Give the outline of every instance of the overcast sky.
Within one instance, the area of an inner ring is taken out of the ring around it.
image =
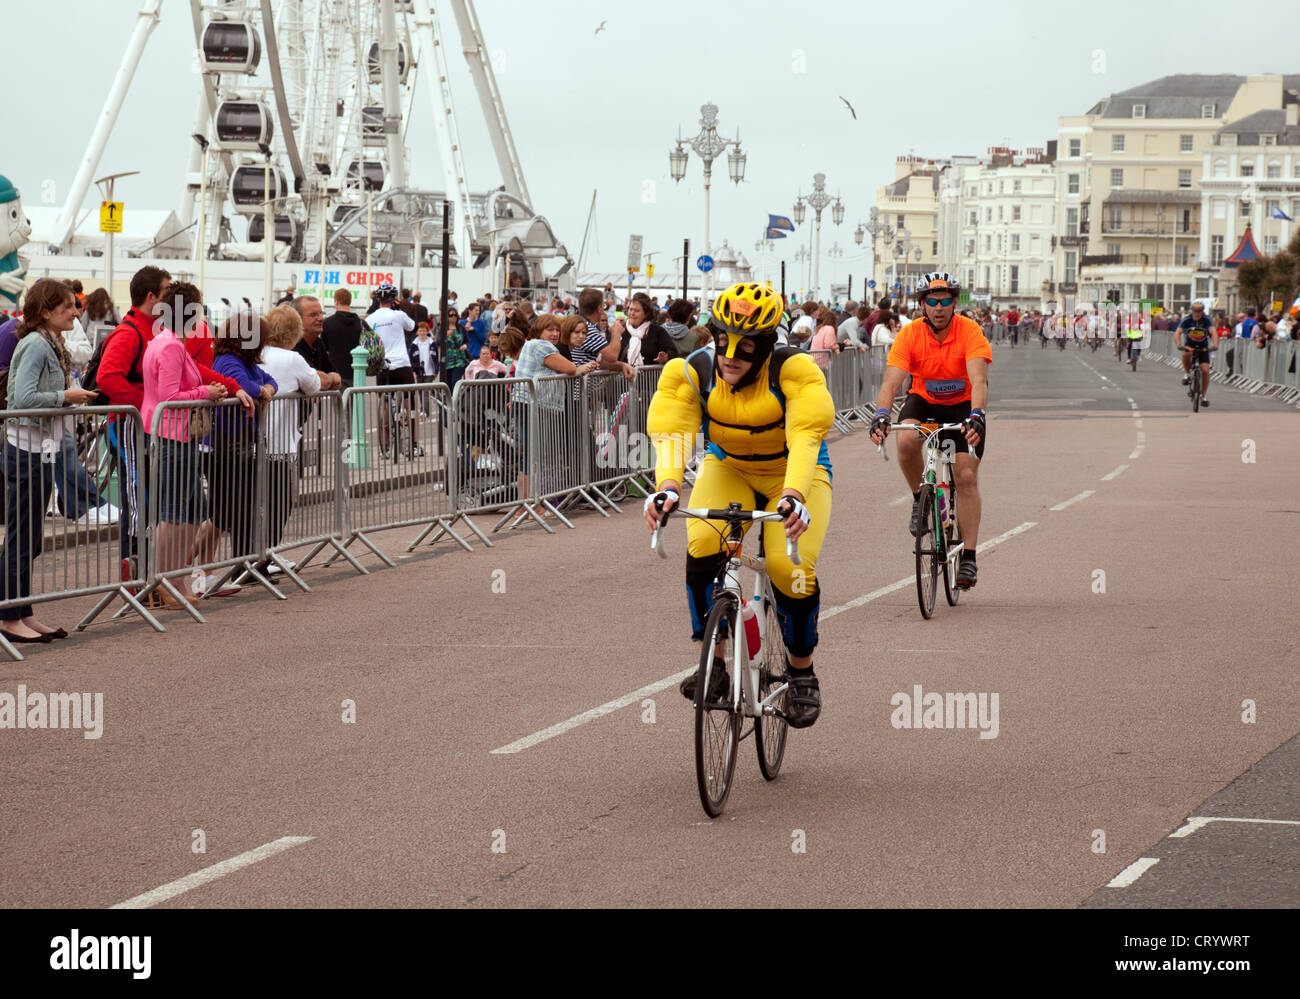
[[[752,257],[768,212],[790,215],[795,197],[821,171],[846,204],[846,223],[837,230],[823,214],[823,251],[837,241],[846,250],[835,276],[866,272],[867,255],[852,242],[855,223],[866,218],[877,186],[891,179],[894,155],[911,152],[928,157],[982,153],[989,145],[1038,146],[1055,137],[1059,115],[1081,113],[1110,93],[1172,73],[1300,72],[1291,54],[1300,31],[1300,9],[1293,0],[1256,0],[1233,9],[1216,0],[1186,0],[1174,8],[1145,0],[1107,0],[1081,5],[1020,0],[871,4],[855,0],[750,0],[738,5],[682,0],[649,2],[479,0],[477,10],[534,204],[576,258],[594,188],[600,249],[589,248],[585,269],[622,269],[629,233],[640,233],[662,269],[689,236],[694,258],[703,244],[702,165],[692,152],[686,180],[673,183],[667,161],[680,125],[687,137],[698,132],[699,105],[714,101],[724,136],[739,134],[748,157],[746,180],[738,188],[727,179],[725,156],[714,164],[712,243],[726,239]],[[137,0],[0,0],[6,20],[0,80],[6,98],[0,168],[34,205],[47,178],[63,202],[136,20]],[[164,0],[163,11],[96,175],[141,170],[117,188],[129,209],[178,207],[197,91],[188,0]],[[502,182],[463,60],[452,46],[452,84],[471,188],[484,191]],[[411,141],[413,182],[442,188],[433,129],[422,86]],[[778,243],[778,256],[791,259],[802,234]],[[856,122],[840,100],[841,94],[857,109]],[[1250,15],[1223,23],[1231,9]],[[446,8],[441,23],[455,25]]]

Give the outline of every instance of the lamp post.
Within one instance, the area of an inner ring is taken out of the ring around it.
[[[794,257],[795,262],[800,266],[799,277],[800,275],[800,298],[803,299],[807,297],[804,293],[807,287],[805,266],[810,259],[811,255],[806,247],[800,247]]]
[[[195,241],[197,262],[197,285],[202,293],[204,282],[206,251],[206,192],[209,142],[205,136],[195,132],[191,137],[201,146],[202,154],[198,230]]]
[[[817,299],[819,287],[820,232],[822,211],[828,206],[832,204],[832,200],[825,190],[825,173],[816,173],[814,177],[814,190],[807,198],[799,194],[794,209],[796,224],[800,224],[805,214],[804,209],[805,202],[815,210],[815,247],[812,258],[811,297]],[[842,202],[837,194],[834,200],[832,211],[834,225],[842,224],[845,210]]]
[[[710,221],[710,194],[712,161],[729,147],[734,147],[728,155],[729,178],[738,185],[743,179],[747,155],[741,151],[739,134],[735,140],[724,140],[718,134],[716,126],[718,114],[718,107],[709,102],[701,107],[700,132],[692,138],[684,139],[680,136],[680,127],[676,148],[670,152],[670,173],[675,182],[680,182],[685,176],[688,157],[684,142],[704,161],[704,194],[705,208],[704,255],[711,254],[709,225]],[[711,287],[711,272],[704,274],[705,283],[702,293],[702,301],[706,300]]]
[[[762,253],[762,267],[763,279],[765,283],[769,280],[768,275],[766,257],[768,252],[774,252],[774,241],[770,240],[761,239],[755,242],[755,251]]]

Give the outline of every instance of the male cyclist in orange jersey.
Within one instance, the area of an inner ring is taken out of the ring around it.
[[[898,418],[901,423],[965,423],[964,432],[947,431],[941,438],[954,449],[958,520],[964,545],[957,580],[958,588],[972,588],[977,582],[976,551],[981,514],[978,473],[986,436],[987,368],[993,359],[989,344],[976,321],[954,314],[960,285],[944,271],[925,274],[917,291],[924,315],[901,329],[891,348],[870,436],[879,445],[890,434],[892,402],[906,374],[912,375],[911,388]],[[924,469],[921,437],[913,433],[899,436],[897,460],[914,499],[909,528],[915,536],[920,516],[919,487]]]

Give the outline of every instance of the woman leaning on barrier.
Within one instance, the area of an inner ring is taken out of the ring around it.
[[[527,379],[552,373],[564,375],[585,375],[596,369],[598,363],[593,361],[578,367],[563,357],[550,339],[540,336],[525,342],[522,333],[516,327],[510,326],[501,334],[500,343],[503,353],[516,361],[515,377]],[[513,422],[517,429],[522,468],[518,478],[520,499],[528,499],[528,406],[531,401],[530,385],[517,383],[512,390]],[[558,410],[544,404],[542,415],[550,418],[541,420],[543,438],[566,440],[563,430],[564,421],[563,394],[560,394]],[[539,325],[548,319],[554,321],[558,329],[558,318],[553,316],[539,317]]]
[[[256,508],[255,485],[257,436],[263,410],[279,388],[275,379],[260,367],[263,333],[260,319],[250,311],[229,317],[213,343],[215,372],[235,381],[259,406],[252,420],[231,408],[223,407],[215,414],[213,439],[215,475],[212,490],[213,519],[219,530],[229,532],[232,539],[232,556],[262,557],[263,552],[254,549]]]
[[[63,424],[62,418],[14,417],[6,421],[5,471],[6,477],[6,541],[3,554],[4,587],[0,600],[30,597],[32,561],[42,552],[44,515],[53,485],[54,457],[62,442]],[[71,385],[69,357],[61,335],[72,328],[77,309],[74,292],[59,281],[47,278],[39,280],[26,294],[24,315],[16,330],[18,341],[10,366],[7,393],[7,409],[54,409],[90,402],[95,393]],[[0,630],[11,643],[42,643],[67,636],[65,629],[48,627],[35,617],[32,605],[26,604],[0,609]]]
[[[159,573],[167,573],[195,562],[202,564],[213,558],[220,534],[209,516],[201,466],[200,443],[209,436],[210,408],[163,408],[154,437],[158,456],[159,493],[157,503],[156,568]],[[167,402],[216,402],[228,396],[226,385],[207,381],[185,346],[181,336],[197,334],[197,322],[185,322],[183,314],[169,313],[163,323],[170,321],[178,330],[161,325],[145,350],[141,366],[144,396],[141,414],[144,426],[152,431],[155,413]],[[176,610],[183,606],[168,591],[158,589],[157,595],[163,607]],[[185,600],[196,603],[197,596],[186,593]]]

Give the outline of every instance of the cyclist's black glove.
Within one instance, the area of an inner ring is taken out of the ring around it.
[[[983,439],[985,435],[986,429],[985,414],[983,410],[976,409],[971,411],[965,422],[968,429],[973,430]]]
[[[870,427],[870,434],[874,435],[879,430],[887,433],[891,425],[890,410],[881,408],[883,409],[878,409]]]

